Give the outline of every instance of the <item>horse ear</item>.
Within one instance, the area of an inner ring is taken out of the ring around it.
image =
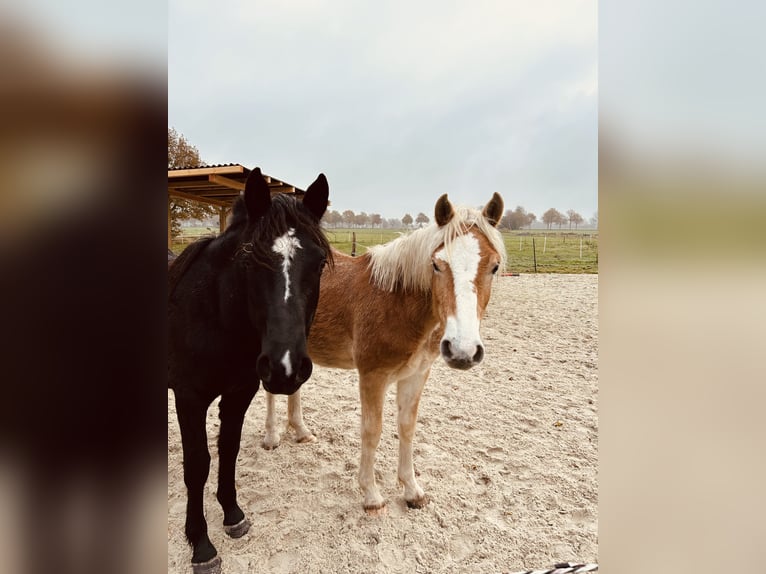
[[[250,172],[245,185],[244,196],[249,218],[251,220],[255,220],[263,216],[269,211],[271,204],[271,195],[268,185],[261,172],[260,168],[257,167]]]
[[[435,207],[435,221],[440,226],[446,225],[451,220],[454,215],[454,210],[452,204],[449,202],[447,194],[443,194],[437,201]]]
[[[504,205],[502,197],[496,192],[495,192],[490,200],[484,208],[482,214],[492,225],[496,227],[502,218]]]
[[[318,220],[322,218],[327,208],[328,204],[329,188],[327,180],[324,174],[320,173],[316,180],[309,186],[303,199],[303,203]]]

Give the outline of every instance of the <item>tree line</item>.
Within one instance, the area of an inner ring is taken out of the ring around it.
[[[346,210],[342,212],[331,210],[326,212],[323,218],[323,222],[326,227],[332,227],[363,228],[367,227],[378,228],[408,228],[416,224],[420,226],[426,225],[430,222],[430,218],[421,212],[414,218],[407,212],[401,219],[393,218],[383,218],[380,214],[376,213],[368,214],[364,212],[356,213],[352,210]]]
[[[342,212],[336,211],[328,211],[323,218],[324,226],[336,228],[340,227],[353,228],[377,227],[382,228],[410,228],[414,224],[419,227],[427,224],[431,221],[428,216],[421,212],[414,219],[408,212],[400,219],[393,218],[389,219],[382,218],[379,213],[368,214],[364,212],[357,214],[352,210],[346,210]],[[513,210],[507,210],[499,224],[499,229],[518,230],[525,227],[529,228],[537,219],[536,214],[526,211],[522,206],[518,206]],[[562,226],[567,225],[576,229],[585,221],[581,215],[572,209],[563,214],[554,208],[550,208],[543,215],[541,220],[550,230],[555,224],[560,230]],[[597,225],[597,214],[591,218],[590,223]]]
[[[503,229],[516,230],[521,229],[524,227],[531,228],[532,223],[537,222],[537,216],[531,212],[527,212],[522,206],[518,206],[513,210],[507,210],[500,222],[499,227]],[[568,224],[570,230],[574,224],[576,230],[585,220],[577,211],[570,209],[564,215],[555,208],[549,208],[542,216],[542,221],[550,230],[553,225],[557,225],[560,230],[563,225]],[[589,221],[596,226],[598,219],[597,214]]]

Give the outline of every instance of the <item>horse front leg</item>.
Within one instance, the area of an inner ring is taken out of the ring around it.
[[[363,495],[363,506],[367,514],[375,516],[386,513],[386,504],[380,493],[375,480],[374,469],[375,460],[382,429],[382,420],[383,404],[387,383],[386,378],[370,375],[364,375],[360,374],[361,424],[361,456],[359,474],[359,482]]]
[[[399,449],[398,479],[404,486],[405,490],[404,495],[408,508],[421,508],[427,505],[429,501],[423,490],[418,483],[415,476],[413,461],[413,440],[417,419],[419,403],[423,388],[430,372],[430,369],[424,373],[419,373],[398,381],[397,388]]]
[[[191,560],[194,574],[220,574],[221,560],[207,533],[207,525],[204,514],[203,501],[204,486],[209,474],[210,457],[207,446],[206,415],[209,404],[199,399],[176,395],[176,409],[182,438],[184,481],[187,488],[187,505],[185,527],[186,537],[194,552]]]
[[[235,473],[236,461],[240,446],[242,426],[245,414],[257,389],[257,386],[222,395],[219,408],[219,416],[221,423],[218,445],[219,453],[219,467],[218,488],[216,496],[224,512],[224,530],[231,538],[238,538],[244,535],[250,528],[250,524],[237,502],[235,482]]]
[[[306,426],[303,419],[301,401],[300,390],[288,396],[288,420],[289,424],[294,430],[296,434],[296,442],[301,443],[308,443],[316,441],[316,438],[313,434]]]

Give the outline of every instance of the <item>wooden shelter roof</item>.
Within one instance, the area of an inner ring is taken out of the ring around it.
[[[206,166],[168,169],[168,195],[201,202],[221,207],[228,208],[244,189],[247,178],[251,170],[239,164],[221,164]],[[272,195],[280,193],[291,193],[300,196],[304,195],[305,191],[274,177],[263,174],[270,188]]]

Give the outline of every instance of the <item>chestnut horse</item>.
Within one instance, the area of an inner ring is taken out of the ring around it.
[[[209,473],[210,458],[206,430],[206,414],[213,399],[220,395],[219,473],[216,496],[223,509],[225,533],[234,538],[244,535],[251,525],[236,500],[235,467],[245,413],[261,383],[269,393],[292,394],[310,377],[313,366],[307,352],[306,340],[317,305],[322,267],[331,256],[330,247],[319,225],[328,203],[328,183],[322,173],[308,189],[302,201],[281,193],[272,198],[267,182],[257,168],[248,176],[243,195],[235,201],[231,223],[220,236],[191,244],[169,268],[168,333],[168,385],[174,391],[183,449],[184,481],[187,487],[186,536],[192,547],[192,565],[194,574],[220,573],[222,561],[209,538],[203,510],[203,489]]]
[[[482,211],[453,207],[445,193],[435,204],[435,223],[372,249],[356,259],[334,251],[335,267],[324,271],[320,283],[320,296],[315,319],[308,341],[308,352],[313,362],[322,366],[358,370],[361,405],[361,459],[358,479],[363,495],[363,507],[370,515],[385,512],[385,502],[376,484],[374,473],[375,454],[381,435],[383,403],[387,388],[395,382],[397,387],[399,453],[398,478],[404,486],[404,497],[409,508],[422,508],[429,500],[415,478],[412,457],[412,444],[420,397],[432,365],[439,353],[450,367],[464,370],[479,364],[484,357],[484,347],[479,333],[480,321],[489,300],[493,277],[505,264],[506,257],[503,239],[496,227],[503,214],[503,200],[496,192]],[[313,440],[313,436],[303,423],[300,405],[300,395],[298,391],[288,397],[288,420],[300,442]],[[263,448],[275,448],[279,442],[273,396],[267,393],[267,417]]]

